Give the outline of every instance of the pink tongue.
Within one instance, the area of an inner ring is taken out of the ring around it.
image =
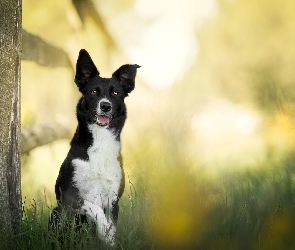
[[[96,119],[96,123],[98,123],[100,125],[104,126],[109,124],[110,118],[106,116],[97,116]]]

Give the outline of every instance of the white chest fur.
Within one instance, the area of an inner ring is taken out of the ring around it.
[[[74,168],[74,174],[73,178],[74,184],[78,189],[80,195],[84,200],[89,202],[102,208],[111,206],[111,203],[117,199],[119,189],[122,178],[122,170],[118,158],[120,151],[120,142],[115,139],[115,137],[111,131],[103,127],[101,127],[95,124],[93,124],[88,126],[88,127],[92,134],[93,138],[93,144],[88,148],[87,153],[89,157],[88,161],[77,158],[72,161]]]

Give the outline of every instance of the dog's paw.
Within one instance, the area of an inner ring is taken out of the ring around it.
[[[100,237],[104,239],[104,240],[109,246],[114,247],[115,243],[115,236],[116,230],[116,226],[111,222],[112,223],[108,223],[108,224],[102,231],[101,229],[100,235],[101,233]],[[99,228],[99,225],[98,226]]]
[[[115,243],[115,239],[116,227],[112,220],[110,218],[109,223],[101,207],[95,205],[88,201],[84,200],[84,204],[81,208],[81,213],[86,214],[89,218],[90,216],[91,220],[95,221],[97,225],[98,235],[99,233],[99,238],[103,239],[109,246],[113,247]]]
[[[81,213],[83,213],[90,217],[94,220],[96,221],[101,220],[106,221],[105,215],[104,212],[101,207],[98,206],[88,201],[84,200],[84,202],[81,208]]]

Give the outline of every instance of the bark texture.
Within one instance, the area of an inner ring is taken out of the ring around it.
[[[1,0],[0,3],[0,90],[0,236],[1,244],[5,246],[3,249],[13,249],[12,235],[20,231],[21,221],[21,195],[20,172],[20,117],[20,71],[21,49],[21,0]]]

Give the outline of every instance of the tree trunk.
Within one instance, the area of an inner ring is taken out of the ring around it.
[[[14,249],[12,236],[19,232],[21,224],[21,196],[20,173],[20,111],[20,74],[21,40],[21,0],[1,0],[0,3],[0,90],[0,243],[3,249]]]

